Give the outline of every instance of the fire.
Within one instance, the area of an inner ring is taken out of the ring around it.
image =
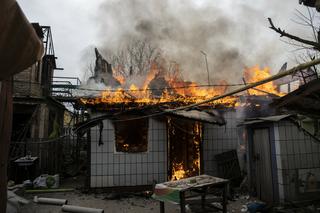
[[[173,162],[172,163],[172,171],[171,180],[177,180],[197,175],[201,174],[200,173],[200,146],[202,135],[202,127],[201,123],[197,122],[196,121],[193,125],[192,137],[193,149],[192,147],[193,153],[187,158],[191,159],[191,162],[185,161],[183,159],[179,158],[174,158]],[[171,121],[172,120],[167,121],[170,123]],[[178,151],[181,152],[181,150]]]
[[[136,84],[126,85],[127,79],[120,73],[123,73],[123,67],[119,66],[113,69],[114,77],[121,83],[121,88],[103,91],[100,97],[90,98],[86,99],[84,98],[80,99],[83,104],[91,105],[102,104],[127,104],[132,103],[149,105],[165,103],[179,103],[182,105],[186,104],[197,103],[212,97],[223,94],[227,89],[227,81],[222,81],[218,83],[223,86],[211,87],[200,87],[197,83],[193,82],[184,81],[179,69],[178,63],[168,69],[167,69],[162,65],[158,63],[152,63],[149,71],[145,76],[143,83],[140,86]],[[229,97],[209,104],[223,104],[233,106],[235,105],[237,101],[235,97]]]
[[[244,78],[247,84],[248,83],[252,83],[260,81],[271,76],[270,69],[269,67],[264,67],[262,70],[258,65],[254,66],[255,67],[245,69],[244,74]],[[281,96],[285,95],[283,94],[278,92],[277,87],[272,83],[274,82],[269,82],[262,85],[255,87],[257,89],[249,89],[248,92],[251,95],[266,95],[267,93],[276,95]]]
[[[196,173],[194,172],[198,173],[199,170],[200,172],[200,155],[198,158],[194,159],[192,169],[189,170],[185,169],[185,168],[182,162],[177,163],[173,163],[172,171],[172,175],[171,180],[177,180],[185,178],[190,176],[194,176],[192,174]]]
[[[172,173],[173,171],[172,180],[178,180],[186,177],[186,171],[184,169],[183,163],[175,163],[173,166]]]
[[[179,103],[183,105],[201,102],[210,98],[224,94],[228,88],[228,81],[220,81],[216,83],[220,86],[211,86],[203,87],[197,84],[196,82],[184,81],[180,72],[178,64],[168,70],[156,63],[153,63],[149,71],[145,76],[144,80],[141,85],[132,84],[128,86],[126,83],[126,79],[120,73],[121,67],[114,70],[114,76],[121,84],[121,88],[110,90],[106,90],[102,92],[100,97],[96,97],[91,99],[81,99],[82,103],[89,105],[104,104],[127,104],[134,103],[140,105],[152,105],[166,103]],[[260,70],[259,66],[255,66],[244,70],[244,80],[248,83],[256,82],[271,76],[269,67],[266,67]],[[275,85],[271,82],[258,86],[254,89],[247,90],[250,95],[261,95],[272,94],[282,96],[283,94],[279,93]],[[235,107],[240,106],[237,97],[227,97],[208,104],[211,105],[221,105]]]

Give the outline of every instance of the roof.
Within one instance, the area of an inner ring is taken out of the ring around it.
[[[181,110],[177,111],[169,110],[165,110],[158,112],[156,112],[148,110],[135,110],[127,111],[127,113],[122,113],[122,115],[125,114],[132,114],[132,113],[137,115],[137,118],[139,118],[138,114],[140,113],[141,118],[147,118],[152,116],[152,114],[158,114],[155,117],[159,118],[159,116],[171,115],[186,119],[198,121],[212,124],[223,125],[226,123],[223,117],[218,111],[214,110],[208,110],[192,109],[190,110]],[[89,119],[81,123],[77,124],[75,128],[74,127],[74,132],[83,132],[92,127],[99,125],[102,121],[107,119],[116,120],[119,115],[120,114],[117,115],[111,112],[107,112],[102,115]]]
[[[212,124],[224,125],[226,123],[223,117],[217,111],[213,110],[199,110],[199,109],[183,110],[173,111],[169,109],[163,111],[167,113],[168,114],[176,116],[197,121],[204,122]]]
[[[308,115],[313,117],[314,116],[320,117],[320,79],[316,79],[306,84],[301,86],[296,90],[278,99],[273,101],[272,105],[278,108],[284,108],[288,110],[298,112],[298,113]]]
[[[259,123],[268,122],[278,122],[278,121],[294,116],[290,114],[285,114],[283,115],[278,115],[265,117],[253,118],[247,119],[239,125],[247,125]]]

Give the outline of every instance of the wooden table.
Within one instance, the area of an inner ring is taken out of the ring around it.
[[[160,201],[160,212],[163,213],[165,212],[164,202],[168,202],[177,203],[180,205],[181,213],[185,213],[185,207],[188,202],[187,198],[198,196],[201,196],[201,205],[202,209],[205,209],[206,203],[206,196],[211,193],[212,189],[218,188],[222,189],[222,201],[221,201],[223,213],[227,213],[227,195],[228,185],[229,181],[225,179],[215,177],[207,175],[202,175],[198,176],[192,177],[175,181],[171,181],[163,183],[157,184],[154,191],[153,198]],[[193,194],[188,196],[188,193]]]

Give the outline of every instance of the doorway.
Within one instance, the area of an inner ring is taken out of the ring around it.
[[[252,168],[253,172],[253,185],[257,194],[258,198],[268,203],[273,203],[274,199],[273,185],[272,172],[271,151],[270,146],[270,139],[269,128],[263,128],[259,129],[253,129],[253,143],[252,156],[253,164]]]

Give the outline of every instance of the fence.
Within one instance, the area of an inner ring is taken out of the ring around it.
[[[61,167],[63,156],[63,137],[58,139],[53,139],[49,140],[43,139],[28,139],[22,142],[11,142],[10,149],[10,162],[12,162],[18,158],[26,155],[27,153],[33,156],[38,157],[37,166],[37,170],[36,172],[40,174],[44,173],[49,174],[59,173],[61,171]]]

